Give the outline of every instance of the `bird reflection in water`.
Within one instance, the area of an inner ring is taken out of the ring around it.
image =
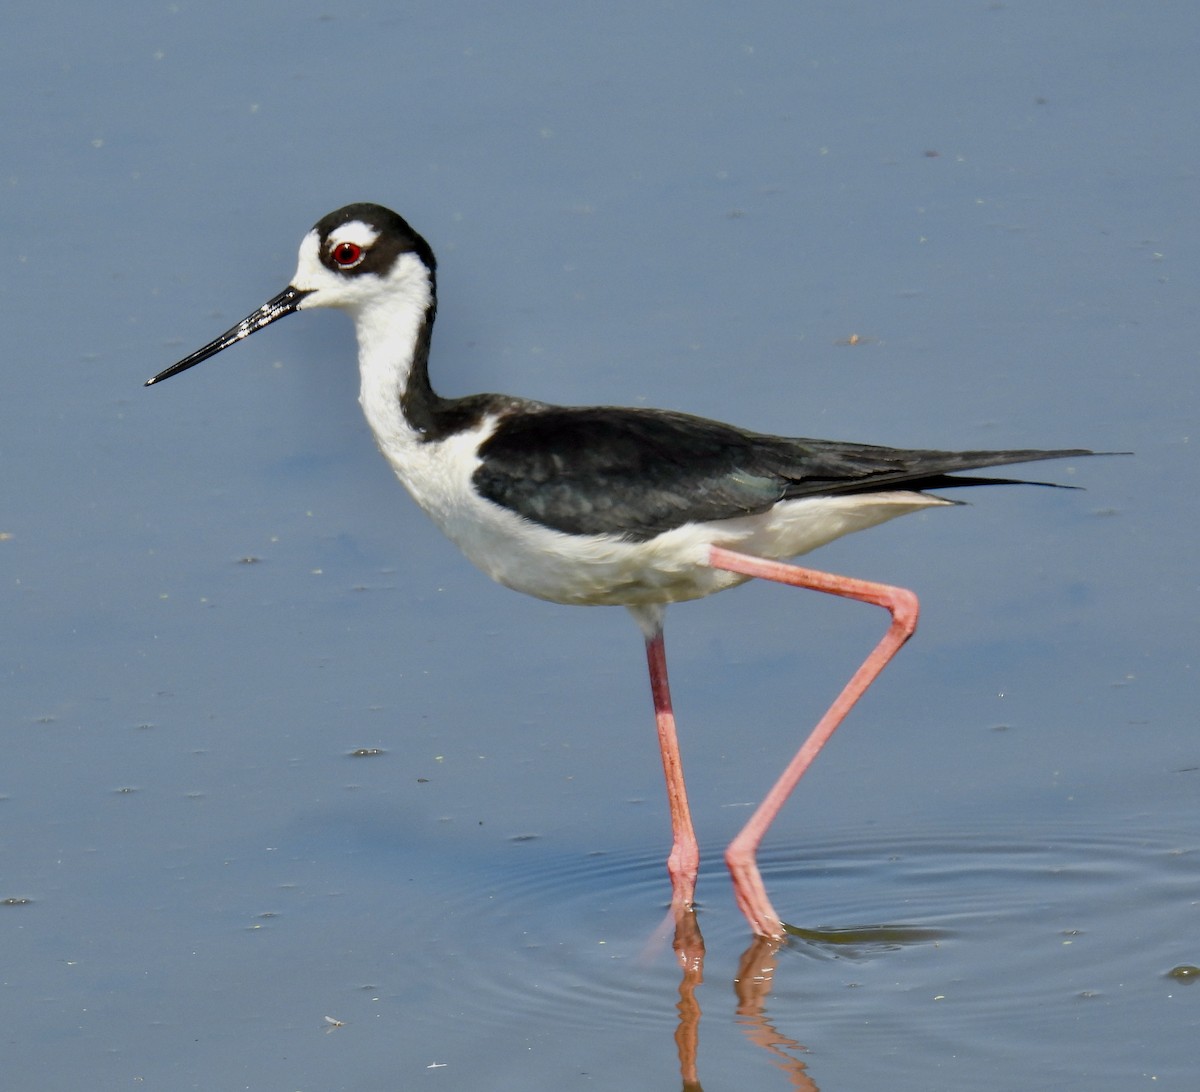
[[[748,1042],[767,1053],[775,1066],[787,1075],[788,1087],[803,1092],[818,1092],[819,1086],[809,1073],[807,1062],[796,1055],[807,1053],[808,1047],[779,1029],[768,1014],[768,1003],[781,954],[791,949],[824,958],[862,958],[877,952],[916,944],[935,943],[950,935],[946,930],[904,924],[811,929],[788,925],[786,939],[755,936],[743,953],[733,980],[737,1022]],[[679,1019],[675,1034],[683,1092],[702,1092],[698,1059],[702,1010],[697,993],[704,980],[705,946],[695,912],[671,909],[664,923],[666,930],[674,929],[672,947],[682,971],[677,1008]]]

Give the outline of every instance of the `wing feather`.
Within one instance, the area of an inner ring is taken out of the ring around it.
[[[733,518],[765,511],[783,499],[1001,483],[1010,479],[949,477],[955,472],[999,465],[1091,454],[1083,449],[944,452],[782,437],[748,432],[714,421],[679,413],[631,408],[560,408],[528,404],[502,420],[480,449],[481,464],[474,474],[474,485],[483,496],[537,523],[572,534],[613,534],[640,541],[687,523]]]

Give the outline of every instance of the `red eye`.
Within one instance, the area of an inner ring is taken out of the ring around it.
[[[349,269],[355,267],[364,259],[364,249],[360,245],[350,242],[342,242],[334,245],[331,254],[332,261],[338,266],[344,269]]]

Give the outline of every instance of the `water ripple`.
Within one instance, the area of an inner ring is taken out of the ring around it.
[[[1099,997],[1130,977],[1159,977],[1194,952],[1182,923],[1194,917],[1200,856],[1194,847],[1176,845],[1167,834],[1102,834],[1082,829],[976,834],[858,832],[823,842],[772,847],[760,860],[771,897],[790,919],[788,940],[771,962],[775,1007],[820,997],[822,1023],[849,1028],[869,1019],[899,1043],[907,1032],[894,1007],[899,994],[918,1006],[940,1005],[940,1033],[987,1037],[995,1019],[1027,1018],[1032,1007]],[[538,839],[516,843],[482,875],[463,876],[463,890],[444,894],[472,922],[476,945],[460,951],[471,990],[453,972],[445,981],[460,1005],[468,997],[473,1019],[508,1024],[517,1013],[563,1027],[673,1025],[679,1019],[678,980],[668,942],[647,953],[647,943],[666,910],[668,889],[661,852],[566,854]],[[725,969],[750,941],[717,855],[701,874],[698,922],[708,946],[708,978]],[[439,946],[427,970],[431,977],[447,976],[446,950]]]

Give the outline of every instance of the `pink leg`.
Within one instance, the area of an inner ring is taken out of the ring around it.
[[[663,635],[661,628],[646,640],[646,651],[660,748],[664,769],[673,835],[673,845],[667,864],[672,884],[672,907],[677,913],[691,911],[699,862],[699,850],[690,815],[668,682]]]
[[[850,598],[886,608],[891,616],[891,625],[883,638],[851,678],[726,851],[725,858],[733,879],[735,897],[756,935],[779,938],[785,936],[780,918],[769,900],[756,861],[757,849],[764,835],[805,771],[859,698],[915,630],[918,616],[918,600],[913,592],[900,588],[804,569],[795,565],[762,559],[711,546],[708,562],[712,567]]]

